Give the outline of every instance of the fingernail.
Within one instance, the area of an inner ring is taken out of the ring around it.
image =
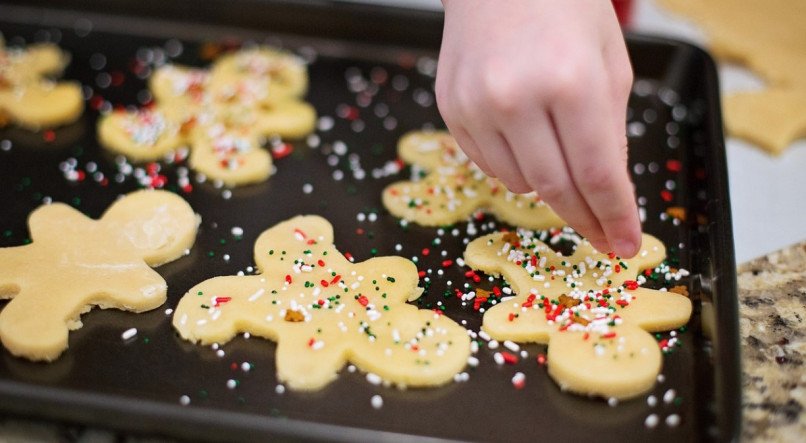
[[[638,245],[631,241],[627,239],[616,239],[613,245],[615,253],[620,256],[624,258],[631,258],[637,254],[638,250]]]

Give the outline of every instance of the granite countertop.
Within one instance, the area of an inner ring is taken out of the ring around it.
[[[742,440],[747,441],[801,441],[806,432],[806,241],[739,266],[738,270],[743,386],[743,421]],[[45,442],[71,440],[100,443],[122,441],[114,433],[78,427],[69,427],[16,420],[0,420],[0,441],[40,441]],[[154,442],[160,440],[131,437],[122,439],[128,442]]]
[[[806,241],[794,246],[739,266],[738,273],[743,384],[743,438],[747,441],[801,441],[806,435]]]

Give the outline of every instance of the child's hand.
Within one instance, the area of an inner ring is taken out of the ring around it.
[[[633,257],[640,245],[640,228],[632,185],[626,165],[625,113],[632,80],[632,72],[623,37],[609,0],[519,0],[495,1],[443,0],[446,18],[436,85],[438,105],[447,126],[465,152],[489,175],[498,178],[513,192],[523,193],[534,190],[564,219],[602,251],[614,251],[624,257]]]

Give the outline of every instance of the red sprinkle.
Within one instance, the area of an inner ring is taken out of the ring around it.
[[[509,352],[504,351],[500,353],[503,357],[506,364],[512,365],[517,364],[519,360],[518,356]]]
[[[679,172],[682,168],[682,163],[678,160],[673,159],[669,159],[666,163],[666,167],[668,171],[675,172]]]
[[[445,268],[449,267],[453,264],[453,260],[447,259],[442,262],[442,267]]]
[[[288,273],[285,277],[285,279],[286,283],[291,284],[292,282],[292,278]]]
[[[426,276],[426,272],[421,270],[421,271],[418,272],[418,277],[420,278],[424,278]]]
[[[55,132],[52,130],[47,130],[43,132],[43,137],[44,141],[49,143],[55,141],[56,137]]]
[[[360,304],[365,307],[368,305],[369,301],[367,297],[363,295],[361,295],[357,300],[359,303]]]
[[[547,358],[546,358],[545,354],[539,353],[536,358],[537,362],[540,366],[544,366],[546,363]]]
[[[667,202],[671,202],[673,199],[673,195],[670,191],[666,190],[662,190],[660,195],[663,200]]]
[[[293,146],[289,143],[282,143],[278,145],[271,148],[272,153],[272,157],[275,159],[281,159],[290,155],[293,151]]]
[[[639,285],[638,285],[637,281],[632,280],[628,280],[624,282],[624,286],[629,290],[633,290],[637,289]]]
[[[232,298],[230,297],[225,297],[221,296],[223,297],[216,297],[214,300],[214,307],[217,307],[232,300]]]
[[[616,337],[616,332],[615,332],[612,331],[605,334],[601,335],[601,338],[606,339],[610,339]]]
[[[430,250],[428,248],[424,248],[423,250],[422,248],[421,254],[424,256],[428,256],[430,254]]]

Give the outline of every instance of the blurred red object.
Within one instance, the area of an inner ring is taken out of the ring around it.
[[[613,5],[620,24],[623,27],[629,25],[632,17],[633,5],[633,0],[612,0]]]

